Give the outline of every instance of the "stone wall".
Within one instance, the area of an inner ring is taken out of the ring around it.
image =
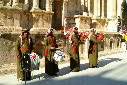
[[[91,27],[90,26],[92,22],[91,17],[80,15],[75,15],[75,19],[76,27],[78,27],[80,32],[88,31]]]
[[[23,8],[18,8],[3,6],[5,7],[0,7],[0,62],[0,75],[3,72],[9,72],[6,70],[10,70],[7,68],[10,67],[11,63],[14,63],[14,68],[9,68],[13,71],[16,71],[16,49],[15,49],[17,37],[18,39],[21,32],[21,30],[25,28],[30,29],[30,32],[34,42],[34,49],[38,54],[42,55],[43,53],[43,44],[44,37],[46,33],[48,30],[48,28],[51,28],[52,14],[53,14],[52,12],[48,12],[43,10],[35,11],[37,10],[31,11],[21,9]]]
[[[16,61],[16,51],[15,53],[16,40],[18,36],[17,34],[12,34],[14,35],[10,34],[2,34],[0,37],[0,62],[1,60],[0,65],[8,64],[13,63],[17,62]]]
[[[48,31],[49,28],[51,28],[52,19],[52,15],[53,13],[52,12],[40,11],[34,11],[30,12],[32,13],[32,20],[33,24],[31,30],[30,30],[32,34],[34,33],[35,34],[40,33],[38,34],[42,34]]]

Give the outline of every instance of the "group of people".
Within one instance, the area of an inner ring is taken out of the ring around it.
[[[31,80],[31,63],[29,55],[32,52],[33,48],[33,43],[32,38],[31,38],[28,30],[23,30],[21,35],[17,42],[17,73],[17,78],[23,81],[26,80]],[[57,47],[58,49],[58,46],[56,42],[56,39],[53,33],[53,29],[50,29],[50,31],[46,36],[44,42],[44,54],[43,54],[45,57],[45,73],[51,76],[56,76],[59,71],[58,64],[53,57],[56,50]],[[73,32],[71,39],[71,43],[70,50],[71,48],[70,63],[70,71],[72,72],[76,72],[80,71],[80,65],[79,48],[79,44],[82,42],[80,36],[78,32],[78,28],[76,27],[74,27]],[[96,37],[95,31],[96,30],[92,29],[89,38],[89,44],[90,42],[88,53],[89,62],[89,66],[90,68],[94,68],[97,67],[98,51],[98,47]]]

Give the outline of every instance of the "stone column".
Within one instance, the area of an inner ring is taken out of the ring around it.
[[[90,0],[87,0],[87,3],[88,11],[89,17],[91,13],[90,8]]]
[[[97,17],[100,17],[100,0],[97,0]]]
[[[84,6],[85,8],[85,0],[81,0],[81,8],[83,12],[85,11]]]
[[[52,11],[52,0],[46,0],[46,11]]]
[[[13,0],[13,2],[12,6],[17,6],[19,4],[19,0]]]
[[[107,0],[107,18],[111,18],[112,16],[113,11],[112,10],[113,5],[112,0]]]
[[[25,4],[29,4],[29,0],[25,0]]]
[[[114,18],[117,17],[117,0],[113,0],[112,5],[113,3],[112,11],[113,9],[113,14],[112,14]]]
[[[96,18],[98,15],[98,0],[94,0],[94,17]]]
[[[33,3],[32,10],[36,10],[40,9],[39,6],[39,0],[33,0]]]
[[[107,0],[107,5],[108,3],[107,10],[107,17],[110,18],[115,18],[117,15],[117,5],[115,4],[117,4],[116,0]],[[118,3],[119,3],[119,2],[118,1]]]
[[[28,10],[29,6],[29,0],[25,0],[24,7],[25,10]]]
[[[94,15],[95,19],[96,17],[100,17],[100,0],[94,0]]]
[[[124,0],[117,0],[117,16],[121,16],[121,5],[123,1]]]
[[[62,18],[62,26],[65,26],[66,28],[67,21],[66,23],[66,18],[64,18],[68,16],[67,13],[67,3],[69,2],[65,1],[64,0],[63,5]]]
[[[105,9],[104,8],[106,7],[104,7],[106,3],[105,4],[105,0],[102,0],[102,16],[100,17],[105,17]]]

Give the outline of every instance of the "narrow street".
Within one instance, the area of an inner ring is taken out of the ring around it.
[[[27,82],[26,81],[27,85],[127,85],[127,71],[126,73],[127,65],[127,52],[121,52],[123,53],[118,53],[110,55],[108,55],[104,56],[99,59],[98,68],[88,68],[88,61],[81,60],[81,71],[79,72],[69,72],[69,63],[64,64],[60,65],[59,64],[60,71],[57,77],[50,77],[45,74],[44,73],[44,68],[39,71],[36,71],[32,73],[33,75],[33,80]],[[0,85],[24,85],[25,83],[26,82],[20,81],[19,82],[16,78],[16,74],[11,74],[13,75],[0,76]],[[39,80],[38,74],[39,75],[41,76]]]

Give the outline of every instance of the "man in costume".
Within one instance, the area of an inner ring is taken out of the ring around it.
[[[97,38],[95,32],[94,28],[93,30],[92,28],[89,38],[89,44],[90,42],[88,53],[89,62],[89,66],[90,68],[94,68],[97,67],[98,55],[98,47]]]
[[[53,30],[52,27],[49,31],[49,32],[46,37],[45,40],[45,50],[44,54],[45,58],[45,73],[46,73],[51,76],[56,76],[58,71],[59,71],[58,66],[56,62],[53,58],[55,52],[57,47],[58,47],[56,43],[56,39],[54,35],[53,34]]]
[[[29,55],[31,52],[33,48],[33,43],[28,30],[27,29],[23,29],[22,32],[22,33],[17,41],[17,48],[16,46],[17,54],[17,78],[23,81],[26,80],[31,80],[31,61]]]
[[[71,50],[70,63],[70,68],[72,72],[76,72],[80,71],[80,62],[79,53],[79,49],[80,37],[78,33],[78,29],[79,28],[75,27],[74,27],[73,31],[74,29],[73,34],[71,38]]]

